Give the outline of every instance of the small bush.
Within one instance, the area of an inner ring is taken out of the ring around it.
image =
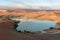
[[[25,31],[23,32],[30,33],[30,31],[23,30]]]
[[[15,30],[18,26],[18,24],[14,24],[14,28]]]
[[[18,23],[21,21],[18,21],[14,22],[14,28],[16,31],[17,26],[18,28]]]
[[[20,21],[15,21],[15,23],[20,23]]]
[[[17,30],[15,31],[20,32],[22,31],[17,31]]]
[[[11,20],[13,19],[9,19],[7,20]]]
[[[50,29],[55,29],[52,27],[50,27]]]

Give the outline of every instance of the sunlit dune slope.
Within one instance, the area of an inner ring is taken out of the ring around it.
[[[20,16],[20,18],[33,19],[45,20],[49,20],[53,21],[60,22],[60,11],[31,11],[19,10],[0,10],[0,15],[7,15],[5,16],[9,15],[16,16]]]

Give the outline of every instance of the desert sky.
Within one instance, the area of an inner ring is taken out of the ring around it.
[[[46,6],[49,7],[54,8],[52,7],[59,8],[60,4],[60,0],[0,0],[0,6],[9,6],[13,7],[26,8],[35,8],[39,9],[41,6],[46,7]]]

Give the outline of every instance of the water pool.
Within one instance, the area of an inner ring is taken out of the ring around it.
[[[30,20],[19,20],[22,22],[18,23],[18,27],[17,28],[16,27],[17,31],[21,31],[24,32],[24,30],[32,32],[41,31],[46,30],[44,29],[49,29],[51,27],[56,27],[56,22],[45,20],[32,20],[28,19]]]

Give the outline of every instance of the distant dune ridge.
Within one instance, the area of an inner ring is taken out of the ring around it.
[[[9,9],[0,9],[0,16],[3,15],[8,16],[6,15],[15,16],[20,16],[20,18],[32,19],[45,20],[49,20],[57,22],[60,22],[60,11],[59,10],[57,11],[46,10],[48,11],[44,10],[45,11],[40,10],[37,10],[25,9],[11,8],[7,8]]]

